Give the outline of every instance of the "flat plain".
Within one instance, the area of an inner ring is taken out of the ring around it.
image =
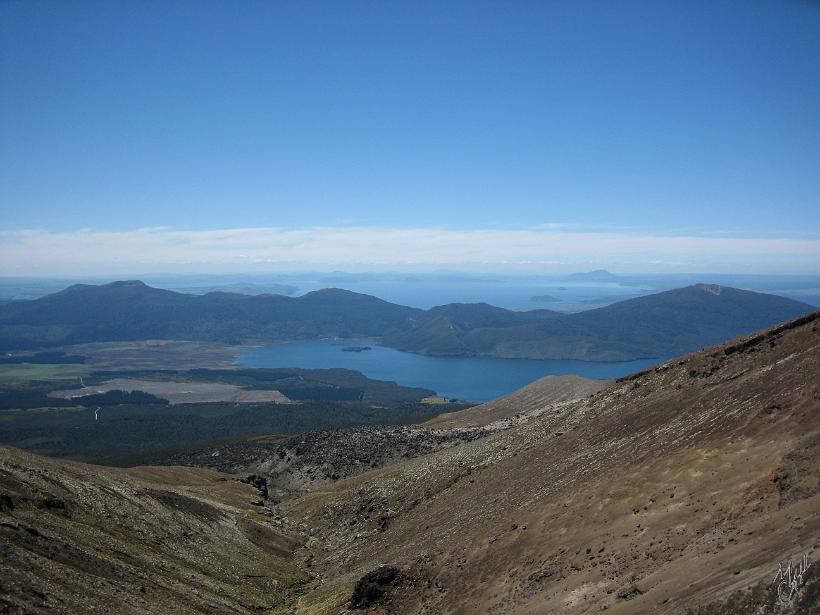
[[[115,391],[142,391],[167,400],[172,404],[189,403],[229,402],[238,403],[255,403],[268,402],[281,404],[282,403],[294,403],[278,390],[246,390],[236,385],[219,383],[160,381],[125,378],[115,378],[96,385],[83,388],[53,391],[49,393],[49,397],[70,399]]]
[[[33,381],[48,381],[73,380],[88,374],[88,367],[82,364],[23,364],[0,365],[0,384],[12,384]]]

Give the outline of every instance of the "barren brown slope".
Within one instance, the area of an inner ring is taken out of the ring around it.
[[[267,611],[286,602],[307,577],[289,562],[301,541],[280,531],[250,503],[259,496],[253,487],[226,478],[213,471],[193,468],[138,468],[122,470],[49,459],[0,445],[0,613],[115,613],[122,614],[187,613],[246,613]]]
[[[551,406],[592,394],[607,385],[608,381],[593,380],[576,376],[548,376],[506,397],[462,411],[445,414],[419,426],[366,426],[332,430],[311,431],[289,437],[263,453],[267,458],[253,460],[253,471],[265,476],[274,487],[274,497],[289,497],[309,489],[324,489],[327,484],[405,459],[413,458],[485,437],[499,430],[507,429],[515,422],[525,420],[533,414],[548,411]],[[196,464],[215,464],[226,458],[236,458],[238,450],[252,447],[247,444],[234,444],[197,452],[192,459]]]
[[[593,394],[608,385],[611,381],[590,379],[574,375],[546,376],[507,396],[467,409],[440,415],[424,424],[428,426],[438,428],[472,427],[485,426],[497,420],[508,418],[521,413],[542,408],[557,403],[580,398]]]
[[[311,545],[325,580],[299,603],[305,612],[340,613],[360,578],[381,564],[389,564],[359,589],[356,602],[390,613],[588,613],[679,613],[717,601],[721,605],[732,592],[770,584],[780,561],[806,554],[812,562],[820,558],[820,336],[816,313],[794,323],[673,361],[618,383],[592,397],[547,407],[488,437],[347,479],[284,504],[285,511],[313,526]],[[792,612],[816,613],[819,587],[816,565],[806,586],[790,606]],[[737,613],[754,612],[751,594],[743,594]],[[720,605],[712,612],[730,612]]]

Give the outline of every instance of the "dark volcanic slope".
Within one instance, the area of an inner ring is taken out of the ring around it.
[[[104,341],[158,339],[196,340],[234,343],[363,336],[377,338],[385,344],[402,350],[438,355],[484,355],[506,357],[598,360],[607,361],[675,356],[812,311],[813,307],[785,298],[712,285],[697,285],[617,303],[606,307],[575,314],[562,314],[546,310],[517,312],[482,304],[452,304],[423,310],[392,304],[370,296],[337,289],[326,289],[295,298],[275,295],[248,296],[221,292],[192,296],[148,287],[135,281],[96,286],[79,285],[40,299],[0,305],[0,351]]]
[[[250,503],[259,496],[253,487],[227,479],[210,470],[187,468],[141,468],[118,470],[44,458],[0,445],[0,613],[58,613],[71,614],[93,612],[135,614],[208,612],[213,613],[259,613],[287,602],[307,576],[290,563],[291,555],[301,542],[276,528]]]
[[[820,559],[820,340],[818,313],[787,325],[673,361],[617,383],[591,397],[543,408],[490,436],[343,480],[282,505],[287,514],[313,527],[315,561],[326,579],[300,602],[326,614],[341,612],[360,578],[355,600],[392,613],[599,613],[681,613],[713,603],[708,613],[773,612],[770,586],[779,562],[807,555],[813,563]],[[789,608],[777,612],[817,613],[820,606],[820,576],[814,573]],[[736,591],[735,610],[720,606]],[[769,611],[753,606],[769,600]]]

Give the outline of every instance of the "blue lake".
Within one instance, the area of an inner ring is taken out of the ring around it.
[[[248,350],[237,359],[237,363],[248,367],[345,368],[359,371],[371,378],[396,382],[402,385],[429,388],[446,397],[480,402],[506,395],[546,375],[561,375],[572,374],[599,379],[609,379],[623,376],[660,362],[657,358],[623,362],[596,362],[569,360],[539,360],[480,357],[432,357],[409,353],[374,345],[372,341],[349,339],[295,342],[271,345]],[[371,346],[372,350],[361,352],[345,352],[341,349],[347,346]]]

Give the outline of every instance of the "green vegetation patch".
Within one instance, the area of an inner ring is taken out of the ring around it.
[[[351,581],[347,583],[332,586],[328,585],[322,586],[301,597],[298,601],[296,607],[296,613],[299,615],[326,615],[335,614],[345,603],[349,601],[356,583]]]
[[[0,364],[0,384],[11,384],[35,381],[51,381],[76,379],[89,373],[88,367],[82,364],[23,364]]]

